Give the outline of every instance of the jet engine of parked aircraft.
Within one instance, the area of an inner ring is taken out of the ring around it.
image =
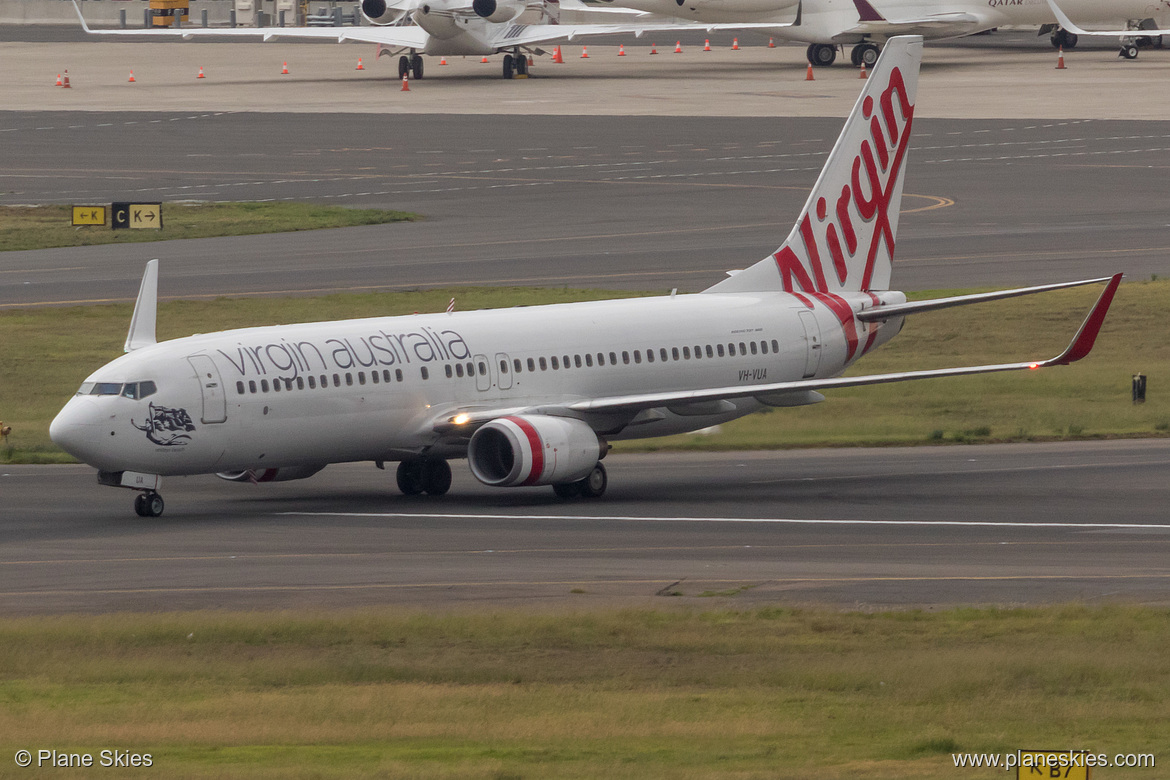
[[[405,7],[390,5],[384,0],[362,0],[361,9],[364,16],[376,25],[391,25],[396,23],[404,17],[407,11]]]

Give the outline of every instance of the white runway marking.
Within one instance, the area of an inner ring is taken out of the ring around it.
[[[1026,522],[919,520],[873,520],[827,519],[706,517],[664,516],[630,516],[527,514],[397,513],[329,512],[280,512],[274,516],[346,517],[416,519],[495,520],[539,520],[562,521],[568,520],[638,522],[735,523],[768,524],[946,527],[1034,528],[1091,529],[1117,529],[1170,530],[1170,524],[1114,523]]]

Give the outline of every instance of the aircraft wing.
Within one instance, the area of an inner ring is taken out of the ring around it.
[[[645,33],[651,32],[736,31],[756,29],[774,29],[791,26],[793,24],[761,23],[733,23],[705,24],[679,20],[675,21],[631,21],[619,24],[545,25],[516,25],[494,41],[495,45],[502,47],[527,46],[564,41],[570,42],[578,37],[617,34],[633,34],[639,38]]]
[[[1097,37],[1120,38],[1139,36],[1149,36],[1170,35],[1170,29],[1155,29],[1151,30],[1141,29],[1113,31],[1087,31],[1077,26],[1062,10],[1053,0],[1046,0],[1062,28],[1079,36]]]
[[[762,396],[778,396],[830,389],[1019,370],[1031,370],[1072,363],[1089,355],[1122,278],[1120,273],[1108,278],[1108,283],[1067,348],[1061,354],[1045,360],[856,376],[848,376],[751,385],[740,385],[698,390],[635,394],[582,400],[563,404],[504,409],[468,409],[443,415],[434,425],[436,432],[451,433],[463,429],[469,433],[478,426],[504,414],[537,413],[573,416],[637,411],[650,408],[696,406],[729,399]],[[1072,283],[898,305],[867,311],[868,319],[891,318],[909,313],[995,299],[987,296],[1010,297],[1104,280],[1089,280]]]
[[[892,18],[885,16],[866,0],[852,0],[858,12],[858,23],[855,27],[842,31],[839,35],[877,34],[887,36],[909,34],[921,34],[929,36],[937,36],[940,30],[954,29],[954,36],[962,35],[992,26],[991,20],[977,14],[968,12],[945,12],[905,18]]]
[[[255,28],[246,27],[228,28],[197,28],[193,27],[138,29],[111,29],[95,30],[88,27],[76,0],[73,4],[85,33],[100,35],[168,37],[179,37],[185,39],[205,36],[243,38],[261,38],[265,42],[274,38],[332,40],[339,42],[354,41],[381,44],[394,47],[424,48],[429,36],[422,28],[411,26],[390,26],[341,28],[329,27],[315,28],[289,27],[285,28],[277,27]]]

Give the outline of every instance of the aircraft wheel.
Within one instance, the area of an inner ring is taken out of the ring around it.
[[[599,498],[605,493],[608,481],[605,467],[599,462],[587,477],[579,482],[580,490],[581,495],[585,498]]]
[[[165,506],[163,499],[159,493],[150,492],[146,494],[147,498],[145,504],[147,508],[147,516],[152,517],[160,517],[163,513]]]
[[[1120,56],[1126,59],[1133,60],[1138,57],[1139,49],[1135,44],[1126,44],[1121,49],[1119,53]]]
[[[423,56],[415,54],[411,59],[411,77],[415,80],[422,80],[424,72]]]
[[[1074,49],[1077,45],[1079,38],[1076,34],[1066,31],[1065,32],[1065,37],[1064,48],[1069,49]]]
[[[147,497],[146,494],[139,492],[134,499],[134,508],[137,515],[141,517],[148,517]]]
[[[515,57],[515,67],[517,75],[521,75],[524,76],[528,74],[528,68],[527,57],[522,54]]]
[[[867,43],[859,45],[860,51],[857,58],[857,67],[864,63],[867,69],[872,69],[875,65],[880,55],[880,50],[878,46],[872,43]]]
[[[577,497],[581,495],[581,482],[574,482],[572,483],[563,483],[553,485],[553,489],[556,496],[562,499],[569,500]]]
[[[808,48],[806,53],[809,63],[816,67],[827,67],[832,65],[835,61],[837,54],[837,50],[835,46],[827,44],[811,44]]]
[[[423,491],[422,472],[422,461],[418,459],[400,461],[395,477],[399,488],[404,495],[417,495]]]
[[[399,57],[398,72],[398,76],[400,80],[407,75],[410,69],[410,58],[405,55]]]
[[[452,480],[452,474],[448,462],[441,458],[428,458],[422,462],[420,470],[420,483],[422,488],[427,494],[437,496],[443,495],[449,490]]]
[[[503,58],[503,78],[508,79],[512,79],[514,74],[514,62],[512,54],[505,54]]]

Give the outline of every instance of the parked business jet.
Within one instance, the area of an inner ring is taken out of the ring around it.
[[[1147,45],[1164,35],[1170,35],[1170,29],[1157,29],[1156,25],[1151,24],[1152,19],[1142,20],[1130,20],[1128,29],[1115,31],[1087,31],[1081,28],[1068,17],[1059,5],[1052,0],[1047,0],[1048,5],[1057,19],[1060,26],[1068,35],[1119,39],[1120,45],[1119,56],[1129,59],[1137,59],[1140,45]],[[1068,0],[1064,0],[1064,5],[1069,5]]]
[[[213,28],[91,29],[85,21],[77,1],[72,0],[85,33],[100,35],[195,38],[209,36],[218,37],[276,39],[309,39],[377,43],[377,57],[399,54],[398,77],[424,78],[423,55],[442,56],[486,56],[503,53],[503,77],[528,76],[528,54],[545,54],[539,46],[571,41],[579,37],[631,33],[638,37],[647,32],[688,30],[687,25],[671,19],[636,19],[628,23],[563,25],[558,23],[520,24],[515,21],[529,6],[527,0],[393,0],[362,0],[362,13],[376,26],[343,28],[271,27],[257,28]],[[737,23],[711,23],[703,26],[704,30],[740,30],[769,26]],[[408,16],[413,25],[399,24]]]
[[[98,482],[140,491],[134,506],[140,515],[157,516],[164,510],[159,486],[163,476],[214,473],[230,481],[263,482],[307,478],[333,462],[398,460],[397,483],[406,494],[444,494],[452,481],[448,458],[468,458],[472,474],[485,485],[503,487],[551,485],[559,497],[599,497],[608,485],[602,460],[612,440],[675,434],[722,423],[766,407],[799,406],[823,401],[822,391],[834,388],[1066,365],[1088,355],[1122,276],[915,302],[889,287],[922,47],[920,36],[892,38],[848,119],[793,229],[777,251],[698,294],[247,328],[155,342],[158,260],[147,264],[122,357],[92,373],[51,424],[50,436],[61,448],[99,469]],[[845,377],[845,368],[898,333],[908,314],[1092,283],[1108,283],[1066,351],[1048,360]]]
[[[783,0],[582,0],[587,6],[600,8],[627,7],[669,15],[697,23],[728,22],[763,22],[769,19],[787,24],[764,33],[782,39],[809,43],[807,60],[816,67],[833,65],[840,47],[851,44],[851,64],[872,68],[878,56],[881,44],[891,36],[912,34],[934,39],[959,37],[1010,25],[1041,25],[1043,34],[1051,31],[1053,45],[1070,48],[1076,44],[1074,29],[1060,20],[1049,6],[1039,0],[803,0],[800,24],[790,23],[792,2],[785,5]],[[1134,27],[1155,27],[1151,17],[1168,9],[1166,0],[1062,0],[1062,7],[1083,24],[1106,24],[1124,22]],[[774,10],[760,7],[775,2]],[[1153,36],[1158,32],[1142,32]]]

